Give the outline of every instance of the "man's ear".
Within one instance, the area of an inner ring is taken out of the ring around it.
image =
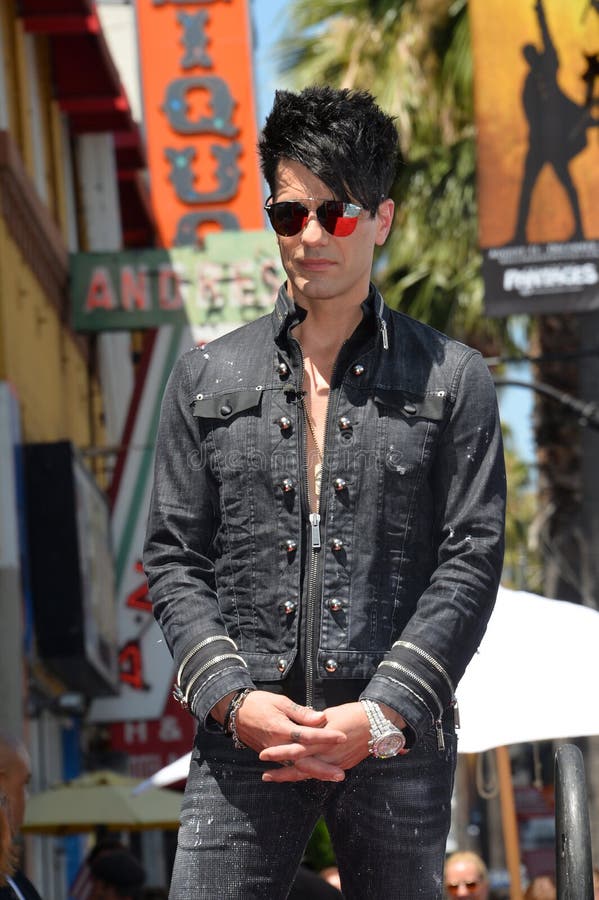
[[[385,243],[392,225],[395,204],[391,198],[387,198],[379,204],[377,212],[377,229],[375,241],[376,245],[381,245]]]

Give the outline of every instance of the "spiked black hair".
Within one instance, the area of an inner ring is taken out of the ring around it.
[[[296,93],[280,90],[276,92],[273,107],[266,120],[258,146],[262,170],[271,192],[275,193],[278,162],[286,159],[299,162],[328,186],[338,200],[357,202],[375,214],[382,199],[388,196],[400,161],[398,134],[393,118],[383,112],[369,92],[318,86],[313,86]]]

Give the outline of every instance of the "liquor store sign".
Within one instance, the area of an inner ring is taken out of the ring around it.
[[[211,232],[201,248],[181,247],[106,253],[78,253],[71,256],[71,298],[74,330],[83,332],[153,328],[168,324],[186,323],[193,327],[208,330],[241,324],[271,310],[279,286],[284,278],[274,234],[266,231]]]

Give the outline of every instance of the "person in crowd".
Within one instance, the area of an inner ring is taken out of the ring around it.
[[[92,878],[92,888],[90,900],[142,900],[143,896],[142,890],[145,882],[145,871],[134,855],[124,848],[101,852],[90,863],[90,870]]]
[[[339,888],[330,883],[323,877],[321,873],[314,872],[304,865],[300,865],[289,894],[288,895],[288,900],[339,900],[342,896],[341,892]]]
[[[93,888],[93,881],[91,871],[91,865],[101,854],[117,850],[127,850],[127,847],[115,836],[108,835],[97,840],[91,848],[82,862],[79,869],[74,878],[69,890],[69,897],[73,900],[90,900]]]
[[[470,898],[470,900],[488,900],[490,888],[487,868],[482,858],[477,854],[471,851],[459,851],[450,855],[445,862],[445,889],[447,898]]]
[[[533,878],[528,886],[524,895],[524,900],[557,900],[557,894],[555,881],[553,877],[549,875],[540,875]]]
[[[275,233],[286,277],[272,313],[183,356],[174,368],[162,404],[144,562],[155,614],[177,664],[176,696],[196,716],[199,726],[184,798],[171,889],[172,900],[286,898],[316,821],[323,815],[329,830],[346,900],[382,897],[439,900],[456,757],[454,689],[480,642],[495,601],[503,557],[505,475],[495,389],[481,354],[390,308],[370,280],[375,248],[383,247],[392,225],[395,204],[390,195],[399,160],[397,126],[368,92],[311,87],[298,92],[278,91],[259,143],[261,165],[270,193],[265,208]]]
[[[26,791],[31,775],[31,766],[29,754],[22,740],[10,733],[0,730],[0,900],[40,900],[40,896],[35,888],[19,867],[19,855],[16,842],[24,819],[26,803]]]
[[[330,865],[320,870],[320,876],[330,884],[340,890],[341,890],[340,876],[338,867],[335,865]]]

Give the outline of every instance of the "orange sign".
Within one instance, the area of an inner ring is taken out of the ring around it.
[[[255,103],[253,89],[251,26],[247,0],[138,0],[136,5],[144,114],[152,199],[162,245],[167,247],[197,245],[208,230],[263,229],[262,194],[256,145],[257,135]]]

